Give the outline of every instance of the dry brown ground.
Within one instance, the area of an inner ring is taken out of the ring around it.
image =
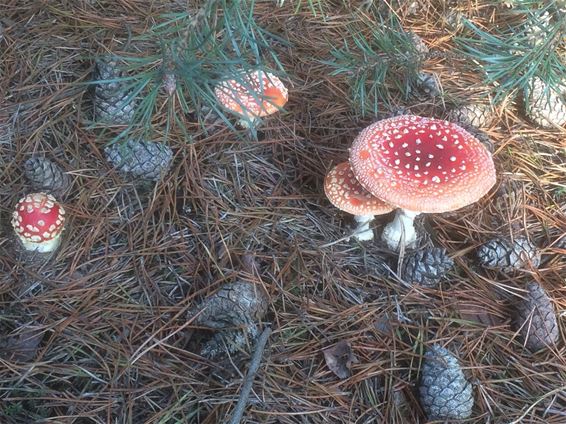
[[[249,358],[246,354],[214,362],[199,357],[187,337],[186,310],[226,282],[244,279],[265,287],[270,296],[269,320],[274,328],[246,413],[245,423],[425,423],[415,391],[423,348],[438,342],[456,351],[474,388],[475,404],[472,423],[566,423],[566,353],[563,342],[555,349],[533,354],[523,348],[511,326],[509,313],[527,281],[540,281],[554,300],[564,341],[566,208],[564,130],[542,131],[527,123],[512,102],[499,109],[497,120],[488,131],[494,142],[499,179],[496,187],[478,203],[455,213],[425,217],[433,243],[445,247],[458,265],[438,290],[411,288],[383,275],[380,264],[388,254],[378,243],[333,242],[347,234],[351,221],[326,201],[321,184],[328,168],[347,158],[347,148],[360,129],[372,121],[357,117],[348,101],[346,81],[327,76],[328,69],[316,60],[328,59],[328,40],[342,41],[352,8],[328,1],[326,21],[304,7],[298,14],[289,0],[280,10],[267,1],[257,5],[257,18],[265,27],[291,41],[292,47],[275,46],[289,74],[290,100],[286,112],[267,120],[259,141],[240,141],[226,128],[208,137],[191,121],[192,141],[174,133],[169,141],[175,152],[174,169],[155,188],[145,209],[126,221],[113,199],[128,191],[126,183],[107,165],[101,152],[105,142],[85,126],[90,94],[77,83],[89,79],[94,54],[122,48],[128,35],[144,32],[161,12],[182,6],[147,0],[72,0],[44,1],[0,0],[1,97],[5,97],[17,130],[11,144],[0,144],[3,166],[0,183],[2,234],[0,297],[0,330],[5,342],[21,326],[37,327],[39,345],[27,356],[0,358],[0,422],[5,423],[222,423],[234,407]],[[12,207],[27,190],[20,166],[32,154],[47,154],[73,176],[75,189],[64,202],[71,221],[63,244],[50,268],[38,270],[20,263],[10,250],[9,218]],[[544,263],[539,270],[508,277],[480,269],[473,258],[476,247],[496,234],[525,235],[542,248]],[[417,15],[408,15],[406,5],[396,9],[403,23],[440,51],[452,49],[452,35],[443,17],[450,6],[441,1],[423,4]],[[427,69],[437,72],[451,97],[466,96],[476,77],[465,64],[435,59],[427,62]],[[357,359],[350,378],[341,381],[325,365],[322,349],[344,339],[350,342]],[[481,16],[476,22],[489,23],[492,9],[472,1],[459,3],[460,10]],[[412,112],[431,115],[443,104],[410,104]]]

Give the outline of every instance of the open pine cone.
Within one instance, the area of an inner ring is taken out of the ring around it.
[[[492,109],[489,105],[485,104],[470,103],[470,104],[460,106],[448,111],[447,120],[466,126],[472,126],[476,128],[484,128],[489,126],[493,122],[494,116]]]
[[[529,95],[525,101],[525,105],[526,113],[530,120],[540,127],[551,128],[555,126],[561,126],[566,124],[566,103],[561,97],[559,93],[547,85],[539,78],[533,78],[530,84],[530,91]]]
[[[248,282],[241,281],[232,283],[225,284],[219,291],[205,299],[197,306],[189,311],[189,318],[196,316],[193,324],[218,329],[223,329],[240,325],[245,325],[251,322],[262,319],[267,309],[267,298],[261,287]]]
[[[477,252],[478,258],[482,266],[489,268],[497,269],[503,272],[511,272],[515,270],[524,268],[530,265],[536,269],[540,264],[540,253],[537,247],[530,242],[527,238],[521,237],[511,241],[500,238],[493,239],[482,245]]]
[[[474,402],[471,385],[466,379],[456,357],[451,354],[448,350],[438,345],[434,345],[426,352],[421,371],[421,378],[419,390],[421,404],[427,416],[431,420],[465,419],[471,416]]]
[[[71,184],[70,178],[68,174],[64,173],[60,167],[49,159],[42,157],[32,157],[24,162],[24,170],[26,178],[30,181],[32,188],[37,191],[42,191],[53,194],[57,197],[63,194],[70,188]]]
[[[257,322],[263,318],[267,310],[268,300],[266,295],[261,287],[248,282],[241,281],[226,284],[217,292],[205,299],[198,305],[190,310],[188,314],[189,319],[194,319],[193,324],[217,330],[210,340],[205,343],[201,350],[201,355],[212,358],[225,353],[233,353],[242,349],[257,337],[258,333]]]
[[[200,352],[201,355],[210,359],[213,359],[226,354],[232,354],[242,350],[242,349],[252,345],[259,334],[259,329],[255,324],[251,324],[241,329],[221,330],[215,333],[212,338],[204,343]]]
[[[166,145],[161,143],[148,141],[130,139],[126,143],[120,144],[115,144],[105,148],[105,153],[110,164],[111,164],[122,173],[127,174],[135,178],[157,181],[168,172],[172,162],[173,154],[172,150]]]
[[[416,251],[406,258],[402,270],[402,278],[407,282],[431,288],[437,286],[440,281],[453,266],[454,264],[453,260],[447,256],[445,249],[439,248],[428,248],[422,250]]]

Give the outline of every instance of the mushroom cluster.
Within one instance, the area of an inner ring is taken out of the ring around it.
[[[374,197],[389,205],[391,209],[398,208],[395,219],[385,227],[382,238],[389,247],[396,250],[416,245],[417,236],[413,224],[415,217],[422,213],[438,213],[456,210],[475,202],[485,195],[495,183],[495,167],[490,153],[474,136],[456,124],[442,120],[410,115],[402,115],[376,122],[363,130],[355,139],[350,150],[349,165],[357,184],[346,178],[332,178],[333,169],[329,174],[330,180],[341,187],[333,190],[353,196],[362,189],[366,199]],[[347,212],[354,212],[341,206],[329,195],[330,202]],[[328,187],[328,176],[326,193],[333,193]]]

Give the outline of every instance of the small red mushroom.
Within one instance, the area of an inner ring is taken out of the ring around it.
[[[373,239],[373,232],[369,225],[376,215],[381,215],[391,212],[394,208],[390,205],[373,196],[358,183],[351,169],[349,162],[344,162],[334,167],[326,176],[324,186],[326,195],[330,202],[339,209],[345,212],[352,214],[358,225],[352,237],[362,241]]]
[[[401,208],[394,221],[385,228],[383,238],[391,248],[399,249],[402,245],[411,246],[417,240],[413,225],[414,217],[421,213],[431,213],[452,211],[475,202],[485,195],[494,184],[496,180],[494,164],[490,153],[474,136],[456,124],[442,120],[409,115],[403,115],[374,123],[362,131],[354,141],[350,153],[350,164],[359,183],[373,195],[391,204]]]
[[[270,115],[281,109],[288,102],[288,91],[280,79],[272,74],[260,70],[241,74],[239,78],[223,81],[215,87],[215,95],[223,107],[243,118],[240,122],[242,126],[247,126],[250,121],[252,122],[258,118]]]
[[[26,196],[18,201],[12,219],[12,225],[18,237],[25,249],[29,251],[46,252],[52,252],[60,245],[60,236],[64,228],[65,216],[65,212],[63,208],[52,195],[44,193],[33,193]]]

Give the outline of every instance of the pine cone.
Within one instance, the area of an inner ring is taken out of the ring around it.
[[[421,380],[419,390],[421,403],[426,414],[430,420],[465,419],[471,416],[474,402],[471,385],[465,378],[457,359],[446,349],[435,344],[426,352],[421,373]]]
[[[169,147],[162,143],[147,141],[130,139],[125,144],[116,144],[105,148],[107,159],[116,169],[123,173],[129,174],[133,177],[156,181],[168,172],[172,161],[173,153]]]
[[[566,102],[561,98],[559,93],[547,85],[540,78],[536,77],[530,82],[530,93],[526,100],[525,108],[528,118],[536,124],[542,127],[549,128],[566,124]]]
[[[547,41],[549,31],[551,26],[551,22],[552,16],[548,11],[545,11],[541,14],[534,15],[530,13],[524,30],[528,43],[531,47],[535,48],[540,46]]]
[[[95,116],[98,121],[110,124],[130,124],[134,115],[137,102],[131,98],[132,91],[125,88],[125,83],[120,81],[106,82],[101,82],[96,85],[94,94]],[[98,60],[96,64],[96,69],[94,79],[99,81],[106,80],[115,80],[123,77],[123,73],[119,68],[117,62],[110,60]]]
[[[56,197],[66,192],[71,187],[71,181],[69,175],[64,173],[60,167],[49,159],[42,157],[32,157],[24,162],[24,170],[26,178],[30,181],[32,188],[38,191],[44,191],[56,195]]]
[[[221,330],[244,325],[252,326],[258,320],[262,319],[267,309],[267,299],[261,287],[255,285],[247,282],[236,282],[226,284],[217,292],[206,299],[188,313],[189,318],[195,317],[193,324]]]
[[[437,286],[439,282],[454,265],[453,260],[447,256],[445,249],[439,248],[428,248],[426,249],[417,251],[408,256],[403,265],[402,274],[402,278],[407,282],[431,288]]]
[[[432,73],[426,72],[420,72],[418,75],[418,79],[416,83],[416,90],[411,94],[420,100],[425,101],[437,97],[441,94],[441,88],[439,79],[437,75]]]
[[[540,253],[536,247],[527,239],[522,237],[516,239],[512,242],[501,238],[497,238],[489,241],[480,247],[478,251],[478,258],[482,266],[501,270],[503,272],[511,272],[515,270],[524,268],[530,265],[536,269],[540,264]]]
[[[488,127],[493,122],[494,116],[493,112],[490,106],[486,104],[479,104],[473,103],[454,108],[449,111],[446,120],[466,126],[472,126],[476,128],[481,128]]]
[[[458,124],[463,128],[473,135],[477,140],[481,142],[484,146],[490,153],[494,153],[494,144],[488,134],[474,126],[462,124]]]
[[[202,355],[209,358],[213,358],[226,353],[230,354],[243,349],[253,343],[259,332],[256,322],[263,318],[267,310],[267,298],[261,287],[247,282],[237,282],[224,285],[220,290],[189,311],[188,315],[189,319],[194,318],[193,324],[219,330],[204,345],[201,350]]]
[[[416,34],[412,32],[408,32],[407,34],[412,44],[415,51],[419,56],[419,59],[424,59],[429,52],[429,50],[427,46],[422,38]]]
[[[250,324],[242,329],[224,330],[219,331],[213,335],[213,337],[204,344],[201,350],[200,354],[206,358],[213,359],[219,356],[227,354],[232,354],[244,350],[249,346],[253,344],[259,333],[258,326]]]
[[[555,345],[559,338],[559,331],[556,317],[552,303],[549,297],[543,288],[537,282],[532,282],[527,285],[527,294],[525,298],[517,307],[516,326],[527,348],[532,351],[537,351],[541,349]]]

